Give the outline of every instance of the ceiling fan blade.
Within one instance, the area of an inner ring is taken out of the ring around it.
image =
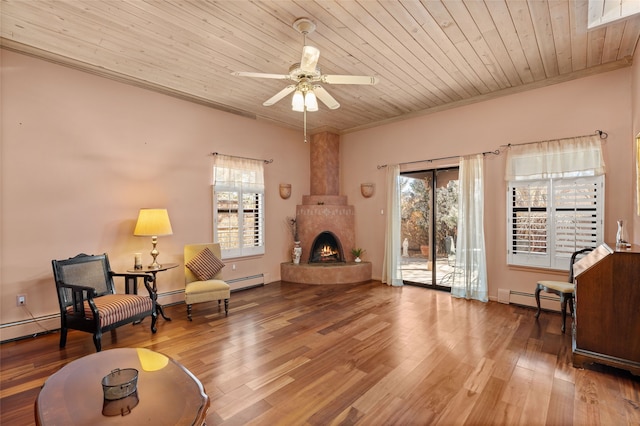
[[[316,85],[312,88],[317,98],[321,100],[328,108],[332,109],[336,109],[340,107],[340,105],[335,98],[333,98],[322,86]]]
[[[281,100],[283,98],[295,90],[296,85],[289,85],[263,103],[263,106],[270,106]]]
[[[324,75],[320,78],[322,82],[330,84],[346,84],[369,85],[375,85],[380,80],[374,76],[366,76],[344,75]]]
[[[276,74],[263,73],[251,72],[242,72],[236,71],[231,74],[235,76],[248,77],[257,78],[280,79],[290,79],[290,75]]]
[[[301,70],[307,73],[311,73],[315,72],[317,64],[319,59],[320,53],[316,47],[310,46],[305,45],[303,49],[300,65]]]

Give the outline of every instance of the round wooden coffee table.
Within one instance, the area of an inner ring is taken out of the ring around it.
[[[89,355],[69,363],[47,379],[38,395],[35,405],[35,416],[37,425],[77,425],[120,424],[124,421],[129,424],[203,425],[210,402],[200,381],[182,365],[165,355],[142,348],[122,348],[103,351]],[[106,401],[103,394],[102,378],[116,369],[134,368],[138,370],[137,392],[121,400]]]

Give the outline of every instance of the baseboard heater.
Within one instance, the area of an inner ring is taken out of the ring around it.
[[[510,290],[509,294],[509,298],[508,303],[523,306],[532,307],[536,308],[535,293],[530,293]],[[560,299],[557,297],[546,294],[548,293],[541,292],[540,295],[541,302],[546,301],[551,301],[557,303],[557,307],[554,305],[544,304],[543,309],[547,309],[556,310],[560,307],[559,303]]]
[[[225,279],[225,281],[230,287],[232,292],[244,290],[265,285],[264,274],[258,274],[250,276],[231,279]],[[158,302],[166,306],[171,306],[184,303],[184,289],[172,290],[174,291],[163,292],[158,294]],[[176,299],[175,295],[181,296]]]
[[[38,317],[37,318],[33,317],[28,319],[16,321],[10,323],[0,324],[0,329],[28,324],[36,323],[39,321],[43,321],[53,319],[59,320],[61,314],[57,313]]]
[[[265,285],[264,274],[258,274],[256,275],[226,280],[225,280],[230,286],[232,292],[242,290],[244,290]]]
[[[225,281],[230,287],[232,292],[262,286],[265,284],[264,273],[259,274],[231,279],[225,279]],[[180,289],[171,291],[159,293],[157,298],[167,297],[180,294],[184,294],[184,289]]]
[[[6,339],[1,339],[0,344],[3,344],[8,342],[21,340],[55,332],[59,330],[60,320],[60,313],[45,315],[38,317],[32,317],[28,319],[16,321],[8,323],[0,324],[0,330],[5,329],[9,330],[12,327],[19,327],[16,332],[21,334],[20,335]],[[39,330],[33,330],[33,326],[39,328]],[[45,321],[51,327],[46,327]],[[29,329],[33,331],[26,331]]]
[[[515,291],[511,290],[513,291],[510,291],[510,295],[522,296],[531,298],[535,298],[535,294],[534,293],[530,293]],[[561,300],[557,297],[551,296],[541,293],[540,295],[540,299],[543,300],[548,300],[557,301]]]

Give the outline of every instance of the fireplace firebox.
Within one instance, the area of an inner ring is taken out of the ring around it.
[[[323,231],[315,239],[313,243],[309,259],[309,263],[327,263],[344,262],[343,250],[339,241],[333,233],[327,231]]]

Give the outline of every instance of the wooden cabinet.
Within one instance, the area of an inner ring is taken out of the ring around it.
[[[640,246],[635,245],[629,250],[621,249],[603,254],[603,250],[595,250],[593,258],[584,257],[587,267],[576,275],[575,282],[575,318],[573,328],[573,363],[575,367],[582,367],[590,363],[599,363],[627,370],[636,375],[640,375]]]

